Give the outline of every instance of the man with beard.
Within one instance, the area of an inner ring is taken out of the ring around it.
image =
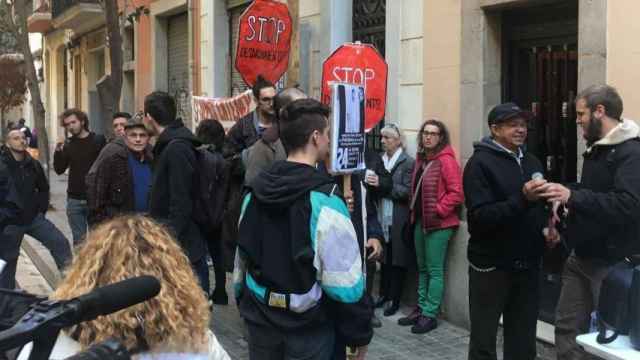
[[[72,137],[63,142],[58,142],[54,154],[54,170],[60,176],[69,168],[67,210],[68,221],[72,232],[74,244],[78,244],[84,236],[88,228],[87,216],[88,212],[87,196],[85,178],[89,170],[105,145],[106,141],[104,136],[89,131],[89,124],[87,114],[76,108],[64,111],[60,117],[61,124]]]
[[[71,250],[67,238],[45,216],[49,203],[49,186],[43,169],[40,163],[32,158],[27,151],[26,137],[20,127],[10,128],[5,139],[5,144],[0,151],[0,177],[8,181],[7,198],[2,199],[2,214],[9,212],[15,214],[9,223],[2,230],[2,240],[0,244],[0,258],[7,262],[6,269],[0,273],[0,287],[13,289],[15,285],[15,276],[20,247],[24,234],[28,234],[44,245],[50,252],[57,266],[61,270],[67,261],[71,259]]]
[[[590,315],[596,308],[602,281],[612,265],[626,257],[640,252],[640,223],[637,218],[640,213],[640,153],[639,126],[633,121],[622,118],[623,102],[616,89],[607,85],[596,85],[583,90],[576,98],[577,123],[582,128],[588,147],[585,153],[581,180],[579,184],[565,186],[552,183],[544,185],[545,190],[541,197],[566,208],[567,240],[573,250],[566,262],[562,278],[563,284],[556,312],[555,337],[558,359],[584,359],[590,356],[576,344],[576,336],[589,330]]]

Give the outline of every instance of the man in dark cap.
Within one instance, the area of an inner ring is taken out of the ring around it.
[[[546,182],[542,177],[543,168],[539,160],[524,149],[527,133],[527,122],[532,115],[511,102],[494,107],[487,118],[491,135],[474,144],[474,153],[465,167],[463,180],[470,236],[468,248],[469,270],[469,294],[471,329],[469,355],[470,360],[496,360],[496,335],[500,317],[503,316],[504,330],[504,359],[533,360],[536,356],[536,330],[539,302],[539,270],[544,244],[543,228],[545,223],[544,203],[538,200]]]

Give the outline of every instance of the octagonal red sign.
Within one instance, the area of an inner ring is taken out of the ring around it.
[[[322,83],[322,102],[329,105],[331,100],[330,82],[339,82],[363,85],[365,90],[365,131],[369,131],[384,118],[386,104],[387,78],[388,68],[384,59],[372,44],[346,43],[340,47],[323,62]]]
[[[292,21],[286,4],[272,0],[255,0],[240,17],[239,32],[235,64],[243,79],[249,86],[253,86],[258,75],[262,75],[268,80],[274,83],[278,81],[288,68],[290,45],[292,34]]]

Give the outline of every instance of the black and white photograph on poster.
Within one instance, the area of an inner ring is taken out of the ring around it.
[[[354,171],[365,169],[364,157],[365,145],[365,97],[364,88],[359,85],[340,83],[331,83],[332,105],[331,173],[350,173]]]

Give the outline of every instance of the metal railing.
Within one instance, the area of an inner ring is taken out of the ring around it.
[[[51,0],[52,10],[52,17],[54,18],[61,15],[67,10],[77,5],[85,3],[96,4],[100,2],[97,0]]]

